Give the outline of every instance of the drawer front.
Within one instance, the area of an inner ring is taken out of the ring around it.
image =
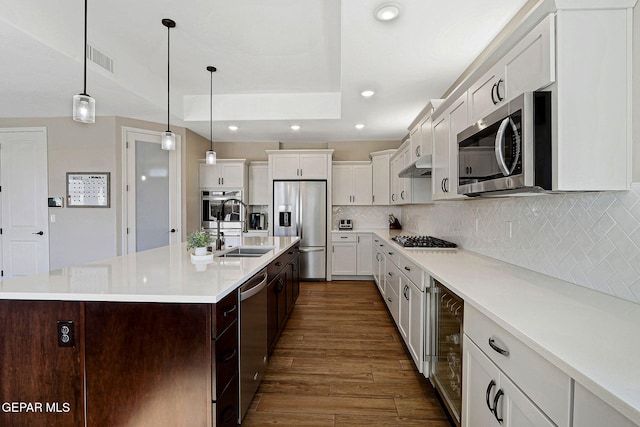
[[[216,338],[220,334],[224,332],[227,327],[237,319],[238,315],[238,296],[236,291],[233,291],[213,306],[212,325],[212,338]]]
[[[399,251],[395,248],[394,247],[389,245],[385,245],[385,249],[384,253],[385,257],[389,260],[396,266],[398,266],[399,262]]]
[[[212,341],[212,373],[216,373],[212,381],[212,396],[215,401],[219,394],[226,388],[230,381],[236,374],[238,370],[238,343],[237,322],[229,328],[216,340]]]
[[[336,232],[332,233],[332,242],[357,242],[357,234],[355,233],[334,233]]]
[[[213,403],[213,426],[220,427],[237,426],[238,424],[239,407],[238,392],[238,381],[236,376],[224,392],[222,394],[218,400]]]
[[[398,266],[401,272],[403,272],[413,283],[422,292],[424,291],[423,280],[423,271],[414,263],[403,256],[398,254]]]
[[[470,305],[465,304],[464,321],[464,332],[539,408],[559,426],[569,426],[569,420],[571,387],[571,381],[570,377],[494,322]],[[508,355],[502,354],[498,350],[508,350]]]
[[[275,277],[276,277],[281,270],[298,254],[298,248],[294,246],[288,249],[288,250],[273,261],[267,266],[268,277],[268,281],[270,281]]]

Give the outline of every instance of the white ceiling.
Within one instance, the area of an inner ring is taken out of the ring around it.
[[[163,123],[167,121],[167,30],[160,21],[171,17],[178,24],[171,31],[171,124],[185,126],[208,138],[210,75],[205,66],[212,65],[219,69],[213,76],[214,106],[214,141],[275,141],[398,140],[407,134],[407,127],[431,98],[439,98],[527,0],[397,0],[403,11],[396,21],[380,22],[374,19],[373,10],[386,0],[190,0],[181,3],[171,0],[88,0],[88,42],[115,60],[113,75],[89,62],[87,92],[96,99],[97,116],[123,116]],[[83,0],[0,0],[0,97],[0,117],[70,117],[72,96],[83,91]],[[363,89],[373,89],[377,94],[367,100],[359,95]],[[232,123],[240,128],[235,133],[227,129]],[[291,131],[290,124],[300,124],[300,131]],[[364,123],[365,129],[354,129],[355,123]]]

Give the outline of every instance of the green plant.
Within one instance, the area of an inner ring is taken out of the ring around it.
[[[206,247],[213,243],[214,239],[213,235],[203,229],[194,231],[187,236],[187,245],[186,249],[188,250],[199,247]]]

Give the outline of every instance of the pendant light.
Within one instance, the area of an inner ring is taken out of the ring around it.
[[[170,29],[175,27],[176,25],[175,21],[168,19],[162,19],[162,23],[167,29],[168,38],[167,47],[167,95],[167,130],[161,134],[161,148],[164,150],[175,150],[176,146],[176,136],[170,129]]]
[[[84,5],[84,84],[82,93],[73,96],[73,120],[84,123],[95,123],[95,101],[91,96],[86,93],[87,69],[87,0],[85,0]]]
[[[211,76],[210,89],[210,135],[211,149],[206,152],[205,161],[206,165],[212,165],[216,164],[217,158],[216,152],[213,149],[213,134],[212,130],[213,116],[213,73],[218,70],[212,66],[207,66],[207,70],[209,71]]]

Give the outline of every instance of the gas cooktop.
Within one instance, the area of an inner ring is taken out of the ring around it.
[[[458,246],[454,243],[430,236],[396,236],[391,239],[397,243],[407,249],[420,249],[424,250],[428,249],[430,250],[434,249],[443,250],[455,250]]]

